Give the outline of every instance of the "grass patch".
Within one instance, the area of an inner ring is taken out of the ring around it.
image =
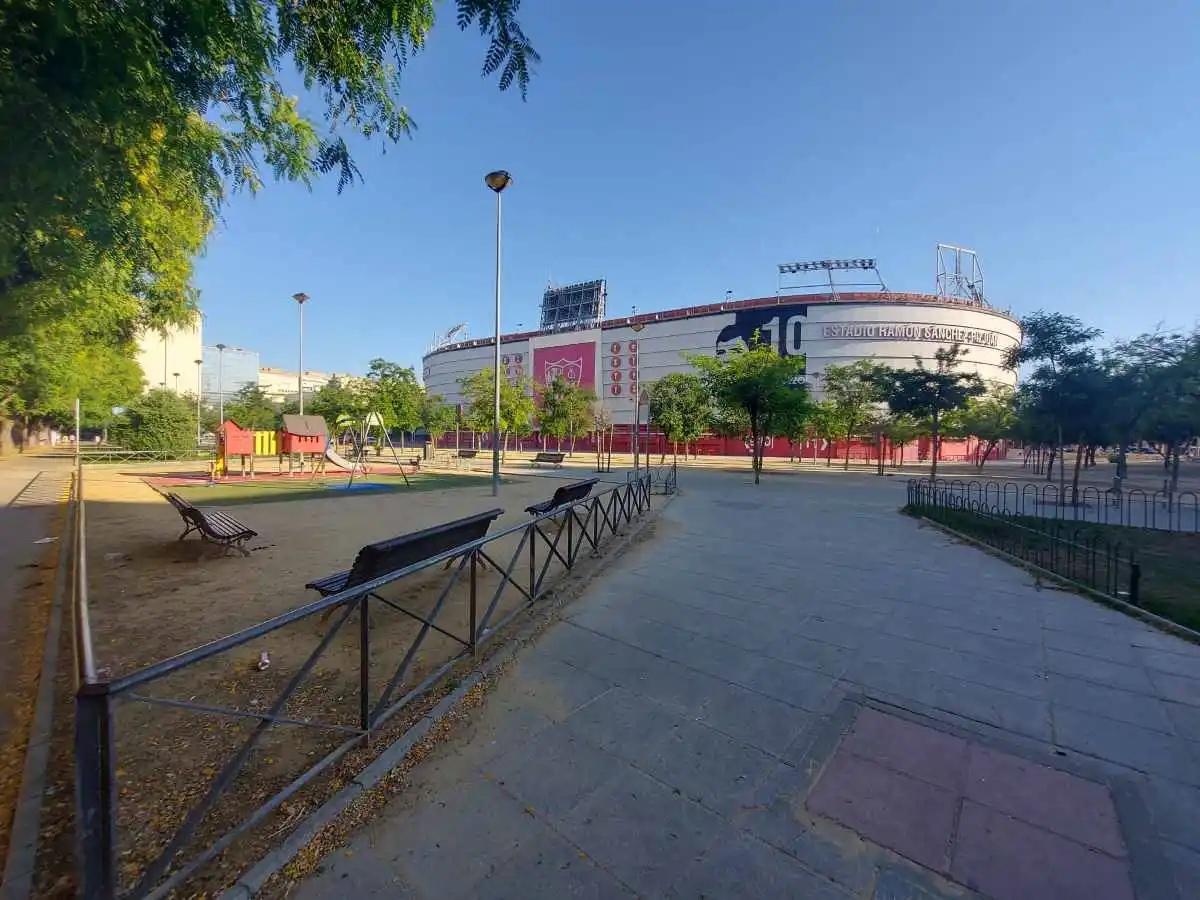
[[[349,479],[344,478],[310,481],[308,477],[286,478],[273,477],[246,481],[174,486],[170,489],[191,503],[204,506],[251,504],[317,499],[334,499],[358,496],[365,493],[405,492],[409,493],[462,488],[486,484],[488,480],[478,476],[455,474],[435,474],[417,473],[408,476],[408,486],[400,476],[370,475],[355,478],[353,490],[342,489]]]
[[[1111,546],[1119,558],[1128,559],[1131,553],[1141,568],[1138,606],[1192,629],[1200,631],[1200,534],[1081,522],[1063,521],[1048,518],[1025,516],[1004,517],[982,516],[967,510],[910,506],[902,510],[908,514],[932,519],[1014,555],[1036,562],[1039,552],[1045,554],[1051,543],[1049,535],[1041,539],[1031,532],[1048,532],[1078,544]],[[1068,578],[1085,584],[1089,581],[1080,561],[1060,554],[1051,568]],[[1128,586],[1122,577],[1121,590]],[[1079,568],[1069,572],[1072,564]],[[1104,585],[1092,585],[1102,590]]]

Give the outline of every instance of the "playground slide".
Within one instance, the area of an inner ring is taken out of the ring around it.
[[[325,453],[326,459],[335,466],[344,470],[349,471],[354,470],[354,464],[340,455],[333,447],[332,443],[327,446]],[[359,472],[366,472],[365,467],[359,466]]]

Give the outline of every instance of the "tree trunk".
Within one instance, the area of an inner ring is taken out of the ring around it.
[[[931,450],[932,458],[931,473],[930,477],[931,481],[936,479],[938,459],[940,452],[940,420],[938,412],[935,410],[932,418],[931,437]]]
[[[1171,496],[1178,491],[1179,476],[1181,449],[1178,445],[1174,447],[1172,465],[1169,484],[1169,489]]]
[[[828,439],[822,438],[827,442],[826,452],[827,468],[831,466],[834,450],[834,446]]]
[[[756,430],[752,430],[752,465],[754,473],[754,485],[760,484],[760,447],[758,435]]]
[[[987,444],[986,450],[982,454],[979,459],[978,467],[979,471],[982,471],[987,460],[990,454],[997,444],[997,441],[993,440]]]
[[[850,437],[852,429],[848,427],[847,429],[846,440],[847,445],[846,447],[844,463],[844,470],[848,470],[850,458],[851,442],[851,437]]]
[[[1045,472],[1046,478],[1044,479],[1048,482],[1053,481],[1053,476],[1054,466],[1058,456],[1056,447],[1051,447],[1047,452],[1047,463]]]
[[[1083,448],[1083,439],[1082,436],[1077,444],[1076,456],[1073,473],[1071,497],[1071,505],[1074,507],[1078,505],[1078,488],[1082,462],[1085,455]]]

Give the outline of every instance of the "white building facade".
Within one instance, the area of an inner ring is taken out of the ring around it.
[[[597,393],[617,424],[632,424],[637,393],[667,373],[691,370],[684,354],[713,355],[739,343],[749,343],[755,332],[785,356],[805,356],[809,384],[818,399],[822,393],[820,375],[828,365],[844,365],[864,358],[898,368],[913,368],[916,357],[932,363],[936,350],[958,344],[967,351],[959,370],[978,373],[988,384],[1016,387],[1016,371],[1005,368],[1005,357],[1021,340],[1021,327],[1011,315],[983,304],[923,294],[858,292],[758,298],[608,320],[589,330],[512,334],[501,338],[501,367],[511,380],[526,376],[542,384],[559,374]],[[453,403],[462,402],[460,379],[493,365],[494,345],[490,338],[455,343],[426,354],[422,370],[427,390]]]
[[[164,334],[154,331],[148,331],[142,334],[137,343],[137,360],[143,371],[147,390],[162,387],[183,394],[195,394],[200,388],[201,373],[196,361],[203,359],[203,347],[200,316],[196,317],[195,325],[173,329]]]

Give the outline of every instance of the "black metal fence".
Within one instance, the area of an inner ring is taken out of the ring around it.
[[[649,465],[645,467],[644,472],[650,479],[652,491],[657,494],[672,495],[677,491],[677,463],[673,460],[670,464],[656,465]],[[632,472],[628,478],[632,479]]]
[[[914,479],[907,482],[907,509],[952,528],[1012,556],[1091,589],[1138,605],[1141,570],[1133,547],[1118,540],[1110,540],[1093,527],[1097,523],[1049,518],[1039,518],[1011,512],[999,504],[991,504],[924,479]]]
[[[1076,493],[1068,483],[1064,488],[1054,483],[1039,484],[1024,482],[938,478],[933,483],[938,492],[966,504],[974,504],[1011,515],[1064,520],[1068,522],[1091,523],[1194,533],[1200,531],[1200,493],[1190,490],[1172,492],[1135,489],[1104,489],[1089,485],[1080,486]],[[927,486],[930,479],[922,479]]]
[[[104,446],[89,447],[81,446],[78,452],[78,461],[89,465],[110,463],[127,464],[150,462],[174,462],[208,460],[215,458],[214,451],[200,448],[184,451],[146,450],[132,450],[118,447]]]
[[[604,544],[651,507],[653,477],[648,471],[588,498],[374,580],[293,609],[268,620],[128,674],[105,680],[97,675],[89,627],[82,480],[77,469],[74,502],[76,554],[74,621],[78,680],[75,739],[78,831],[81,844],[81,895],[88,900],[166,897],[305,787],[367,741],[371,734],[409,705],[549,590],[554,575],[574,569],[585,551],[596,557]],[[132,834],[121,809],[152,787],[145,780],[118,782],[118,709],[136,705],[237,723],[250,729],[209,771],[189,807],[181,807],[147,863],[131,864],[129,847],[146,845],[145,833]],[[200,703],[193,697],[151,695],[146,689],[173,674],[200,664],[301,621],[308,621],[315,646],[297,665],[286,666],[286,679],[274,699],[256,708]],[[280,726],[323,730],[338,742],[318,760],[309,755],[281,776],[287,783],[265,800],[265,792],[250,793],[262,801],[250,811],[237,810],[236,823],[221,833],[202,823],[238,777],[269,731]],[[357,617],[357,640],[340,644],[337,652],[357,660],[356,685],[335,698],[342,724],[292,712],[288,707],[349,622]],[[420,625],[396,657],[381,661],[373,646],[375,612],[388,607]],[[409,602],[380,597],[379,589],[440,566],[453,570],[436,577],[446,583],[422,611],[411,609]],[[430,671],[420,671],[414,661],[429,636],[438,634],[454,650]],[[511,590],[518,594],[515,607],[504,611],[501,597]],[[448,614],[452,596],[467,607]],[[387,677],[373,678],[371,662]]]

